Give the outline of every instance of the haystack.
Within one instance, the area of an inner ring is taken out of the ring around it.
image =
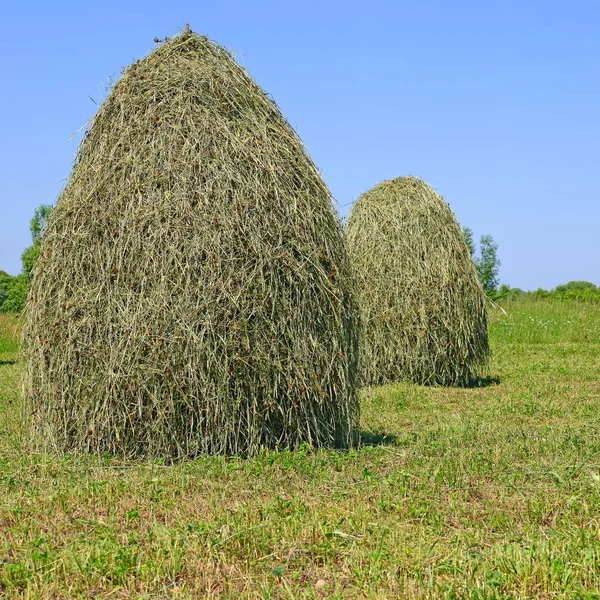
[[[485,297],[462,232],[448,204],[424,182],[413,177],[403,177],[382,183],[360,197],[352,209],[346,227],[347,246],[357,279],[357,289],[363,324],[360,370],[365,383],[374,384],[400,380],[433,385],[464,386],[475,382],[485,371],[489,352],[487,334]]]
[[[355,380],[358,334],[358,311],[353,298],[342,231],[329,192],[303,146],[274,103],[224,49],[206,38],[187,32],[172,39],[126,69],[99,110],[80,147],[74,169],[52,215],[31,286],[24,333],[25,393],[33,414],[35,439],[50,450],[106,452],[128,457],[184,458],[204,453],[252,454],[263,448],[295,447],[300,444],[349,446],[353,441],[358,415]]]

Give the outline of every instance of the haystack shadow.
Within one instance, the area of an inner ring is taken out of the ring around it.
[[[359,446],[383,446],[394,445],[397,441],[397,436],[392,434],[363,430],[361,429],[359,433]]]
[[[493,376],[489,376],[475,379],[468,384],[465,388],[473,389],[498,385],[502,382],[500,376],[495,375]]]

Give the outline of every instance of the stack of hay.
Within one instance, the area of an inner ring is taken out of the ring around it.
[[[346,241],[357,280],[357,291],[362,314],[363,334],[360,365],[363,381],[369,385],[401,380],[434,385],[463,386],[476,382],[486,369],[489,351],[486,318],[486,300],[462,232],[448,204],[424,182],[412,177],[404,177],[382,183],[360,197],[352,209],[346,228]]]
[[[358,416],[356,385],[358,326],[342,232],[329,193],[302,144],[275,105],[223,48],[191,32],[170,40],[126,69],[95,117],[80,148],[74,169],[51,217],[31,287],[24,332],[25,394],[34,416],[34,432],[42,447],[53,450],[107,452],[129,457],[185,458],[202,453],[254,454],[261,448],[293,447],[302,444],[349,446],[354,440]]]

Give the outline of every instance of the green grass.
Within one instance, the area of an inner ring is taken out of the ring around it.
[[[374,445],[347,452],[302,450],[267,454],[251,460],[205,458],[171,467],[155,463],[126,464],[110,458],[34,456],[26,450],[19,404],[18,383],[20,369],[14,317],[0,317],[0,594],[10,598],[472,598],[600,598],[600,306],[580,303],[514,302],[495,312],[491,320],[492,376],[488,386],[476,389],[438,389],[399,385],[364,390],[363,438]]]
[[[0,360],[15,360],[13,354],[17,353],[19,349],[19,336],[20,334],[19,319],[17,315],[0,314]]]

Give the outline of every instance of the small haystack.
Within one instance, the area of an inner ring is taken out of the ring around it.
[[[357,280],[357,290],[363,323],[363,341],[361,347],[361,373],[366,384],[376,384],[398,380],[434,385],[465,386],[477,380],[485,370],[489,353],[487,333],[485,297],[462,232],[448,204],[424,182],[413,177],[403,177],[382,183],[360,197],[352,209],[346,228],[347,245]]]
[[[358,311],[351,294],[348,262],[341,229],[329,193],[302,144],[277,107],[223,48],[186,30],[126,69],[95,117],[82,143],[71,177],[51,217],[31,287],[24,332],[25,394],[34,416],[35,439],[45,448],[60,451],[107,452],[127,457],[185,458],[204,453],[253,454],[261,448],[295,447],[301,444],[348,446],[353,442],[358,415],[355,381],[358,334]]]

